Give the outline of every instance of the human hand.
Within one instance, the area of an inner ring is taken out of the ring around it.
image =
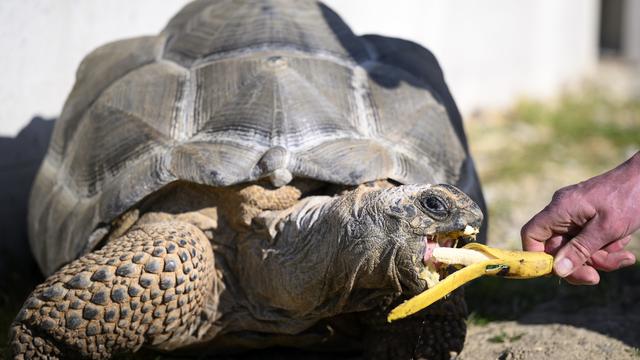
[[[640,151],[630,159],[616,168],[610,171],[577,184],[560,189],[554,195],[551,202],[522,228],[521,233],[523,249],[529,251],[544,251],[554,256],[554,272],[573,284],[596,284],[601,280],[597,270],[610,271],[636,263],[635,256],[624,248],[631,240],[630,235],[640,228]]]

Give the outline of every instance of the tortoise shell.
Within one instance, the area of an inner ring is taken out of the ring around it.
[[[444,103],[452,101],[446,90],[438,94],[432,87],[434,83],[444,83],[435,60],[414,61],[415,52],[429,52],[412,43],[373,36],[357,37],[332,10],[314,1],[261,0],[194,1],[177,14],[159,36],[142,37],[115,42],[96,49],[83,60],[77,72],[76,83],[57,122],[48,152],[34,184],[30,201],[29,227],[31,247],[44,273],[49,274],[63,264],[91,250],[88,238],[100,224],[107,224],[143,198],[177,179],[217,187],[269,178],[275,186],[282,186],[295,177],[310,178],[332,183],[350,185],[386,178],[402,183],[459,183],[468,164],[464,137],[458,114],[450,115]]]

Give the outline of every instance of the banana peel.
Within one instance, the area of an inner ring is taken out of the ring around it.
[[[525,279],[544,276],[552,273],[553,265],[553,257],[543,252],[510,251],[490,247],[477,243],[470,243],[461,248],[435,248],[433,255],[439,262],[451,265],[465,267],[454,272],[432,287],[399,305],[390,312],[386,320],[390,322],[409,316],[425,308],[453,291],[464,284],[482,276],[497,276],[516,279]]]

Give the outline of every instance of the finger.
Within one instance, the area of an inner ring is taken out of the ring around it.
[[[636,259],[633,253],[623,250],[615,252],[608,252],[604,250],[599,250],[593,254],[590,260],[593,267],[599,270],[606,271],[611,271],[616,270],[622,267],[629,266],[635,263]]]
[[[544,251],[549,254],[554,255],[558,252],[561,247],[569,240],[564,237],[565,236],[559,235],[557,235],[552,237],[544,243]]]
[[[606,232],[603,228],[598,218],[596,218],[586,224],[582,231],[558,251],[555,257],[554,266],[554,271],[561,277],[565,277],[569,275],[582,265],[597,251],[606,245],[612,240],[605,237]]]
[[[622,250],[629,244],[631,240],[631,236],[627,236],[623,238],[615,241],[606,246],[606,247],[602,249],[605,250],[609,253],[617,252]]]
[[[600,277],[597,271],[593,267],[586,265],[578,266],[573,273],[564,279],[571,284],[576,285],[595,285],[599,283]]]
[[[529,251],[542,251],[543,247],[540,246],[540,244],[552,237],[554,233],[552,228],[554,221],[558,217],[554,217],[552,207],[547,206],[524,225],[521,230],[521,237],[523,249]]]
[[[545,243],[527,238],[523,238],[522,241],[522,246],[523,250],[528,251],[532,251],[541,252],[546,251],[545,247]]]

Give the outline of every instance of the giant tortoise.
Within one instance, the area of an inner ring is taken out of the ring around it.
[[[446,271],[423,255],[436,246],[454,246],[462,229],[482,223],[482,197],[458,113],[433,55],[414,43],[378,36],[356,36],[329,8],[312,0],[204,0],[190,3],[176,15],[159,35],[108,43],[89,54],[78,68],[76,83],[57,122],[47,155],[35,181],[30,201],[29,228],[31,250],[48,279],[31,293],[11,327],[11,343],[16,359],[83,357],[101,359],[147,347],[163,350],[191,347],[223,350],[287,346],[328,350],[361,349],[368,358],[443,358],[461,350],[465,334],[466,305],[457,293],[411,318],[388,324],[385,317],[389,307],[431,286]]]

